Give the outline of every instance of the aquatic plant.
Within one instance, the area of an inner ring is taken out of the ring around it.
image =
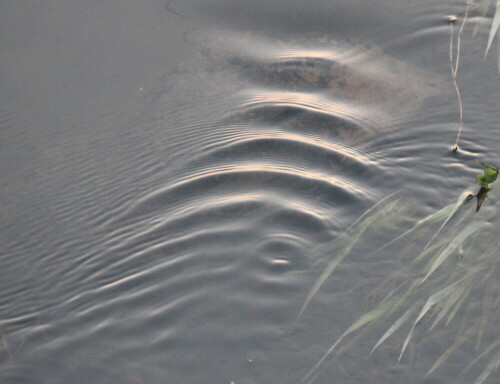
[[[485,17],[493,0],[484,0],[476,3],[472,0],[467,2],[463,13],[455,16],[448,17],[450,28],[449,62],[452,80],[457,97],[459,108],[459,125],[455,143],[452,148],[454,152],[458,151],[458,146],[463,126],[463,104],[460,89],[457,82],[457,76],[459,67],[461,40],[462,34],[468,17],[471,10],[478,9],[480,16]],[[495,11],[489,33],[487,45],[484,57],[486,57],[500,26],[500,0],[496,0]],[[461,18],[461,25],[456,37],[455,50],[454,47],[454,32],[453,25]],[[500,74],[500,42],[497,49],[498,59],[498,69]],[[478,32],[479,22],[474,29],[474,35]]]
[[[472,358],[463,364],[456,380],[483,384],[500,367],[500,302],[499,263],[500,238],[496,224],[498,215],[491,209],[479,212],[500,172],[497,168],[481,161],[475,161],[483,167],[483,173],[476,175],[477,185],[464,190],[454,202],[435,212],[371,250],[371,255],[397,255],[403,264],[403,269],[388,276],[376,291],[392,288],[371,310],[363,314],[342,333],[304,377],[303,382],[313,383],[323,365],[340,357],[359,339],[366,341],[373,337],[373,345],[367,355],[371,356],[399,334],[399,352],[396,360],[398,364],[405,358],[411,345],[417,350],[421,343],[415,335],[424,333],[431,338],[439,334],[448,335],[448,345],[422,374],[424,378],[434,373],[461,351],[473,350]],[[311,256],[315,261],[328,258],[322,272],[308,293],[295,322],[299,321],[319,290],[344,261],[366,251],[364,244],[372,244],[379,234],[391,233],[402,225],[402,219],[418,209],[418,205],[403,198],[400,191],[384,198],[368,210],[336,240],[319,246],[312,251]],[[492,0],[484,0],[478,3],[468,1],[462,14],[449,17],[450,31],[449,60],[451,74],[459,105],[459,127],[453,151],[457,151],[463,124],[463,108],[461,95],[457,80],[460,58],[461,37],[470,12],[476,8],[483,19],[491,8]],[[485,58],[500,27],[500,0],[497,0],[485,52]],[[460,27],[455,37],[453,28],[459,19]],[[476,209],[470,209],[470,202],[476,198]],[[500,72],[500,46],[499,42],[498,60]],[[479,23],[473,31],[476,35]],[[449,335],[455,336],[450,343]]]
[[[4,349],[7,355],[7,360],[9,360],[12,358],[12,354],[11,353],[10,348],[5,338],[5,335],[3,329],[0,328],[0,349]],[[2,364],[1,360],[0,362],[0,366]]]
[[[494,38],[500,26],[500,1],[498,0],[497,0],[495,12],[493,20],[488,39],[487,48],[486,47],[485,58],[490,48]],[[489,5],[490,1],[487,2],[488,6]],[[499,59],[500,57],[500,51],[499,53]]]
[[[342,333],[304,378],[302,382],[313,382],[319,369],[328,360],[336,359],[361,335],[365,338],[370,332],[377,335],[369,356],[399,332],[405,335],[400,344],[398,363],[404,358],[410,344],[419,345],[414,336],[419,325],[425,322],[427,326],[427,333],[446,330],[456,334],[455,339],[427,369],[425,377],[435,372],[454,354],[466,345],[473,345],[477,355],[458,374],[458,378],[468,378],[473,367],[481,365],[482,370],[475,378],[474,384],[482,384],[500,366],[500,340],[498,324],[500,324],[500,286],[498,282],[500,238],[497,227],[493,224],[497,215],[490,209],[485,212],[477,213],[487,194],[483,190],[489,191],[498,174],[498,169],[483,162],[477,161],[485,170],[476,178],[480,191],[474,195],[471,187],[464,190],[456,201],[430,215],[376,249],[372,254],[399,255],[405,254],[411,256],[404,267],[409,273],[401,273],[384,281],[384,285],[396,286],[373,309],[364,314]],[[298,321],[320,288],[343,260],[354,255],[356,247],[371,241],[374,234],[397,228],[403,216],[411,210],[411,204],[398,192],[383,199],[367,211],[336,241],[317,247],[311,254],[317,259],[329,253],[332,257],[311,289],[299,313]],[[477,210],[471,210],[469,203],[475,196],[478,202]],[[421,242],[426,236],[430,237],[426,243]]]
[[[476,159],[476,163],[482,165],[484,168],[484,174],[482,175],[476,175],[476,179],[480,186],[485,188],[489,188],[489,184],[490,184],[496,181],[498,174],[499,170],[496,168],[481,161],[477,160]]]

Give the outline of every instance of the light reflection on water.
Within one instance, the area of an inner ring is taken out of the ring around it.
[[[248,100],[244,107],[253,108],[259,107],[263,108],[270,107],[280,107],[297,108],[311,112],[329,115],[342,118],[354,125],[366,130],[370,130],[380,128],[381,123],[378,123],[376,115],[371,111],[350,105],[332,101],[318,95],[294,92],[258,92]]]

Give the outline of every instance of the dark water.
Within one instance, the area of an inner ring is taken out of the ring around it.
[[[475,157],[498,165],[498,75],[494,55],[483,61],[487,30],[472,38],[473,22],[464,29],[459,78],[464,103],[465,123],[458,154],[450,153],[457,133],[458,108],[450,77],[448,62],[449,27],[444,17],[463,11],[462,1],[247,1],[211,0],[155,1],[32,1],[5,1],[0,5],[1,53],[0,159],[1,185],[0,325],[6,341],[0,350],[0,382],[8,383],[299,383],[339,334],[369,307],[370,278],[383,272],[387,262],[346,269],[322,289],[293,332],[291,328],[309,289],[320,272],[308,255],[316,245],[335,239],[363,212],[386,195],[400,189],[419,203],[419,210],[403,221],[410,224],[454,200],[478,172]],[[367,360],[365,349],[354,349],[344,360],[322,370],[317,382],[367,383],[408,382],[449,383],[453,365],[424,380],[411,363],[394,364],[393,356]],[[433,346],[418,358],[424,365],[437,357]],[[460,357],[471,361],[475,351],[463,350]],[[493,210],[496,196],[492,194],[485,209]]]

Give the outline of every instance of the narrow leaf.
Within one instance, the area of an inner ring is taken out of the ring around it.
[[[486,57],[492,42],[500,25],[500,0],[497,0],[496,9],[489,35],[485,56]]]
[[[438,256],[434,258],[427,273],[424,278],[420,282],[420,284],[424,282],[447,258],[450,254],[454,251],[469,237],[480,229],[482,223],[474,222],[469,225],[456,236],[449,244]]]
[[[374,350],[386,340],[394,333],[406,322],[413,312],[415,307],[415,305],[413,305],[393,324],[379,340],[373,348],[370,353],[370,356],[374,351]]]
[[[384,304],[380,305],[371,311],[363,315],[345,331],[321,358],[318,362],[307,374],[303,379],[302,382],[307,381],[316,371],[322,364],[325,360],[335,349],[344,338],[353,332],[377,319],[384,314],[391,308],[395,301],[391,301]]]
[[[433,373],[442,363],[448,359],[448,357],[461,347],[465,342],[473,336],[475,330],[473,326],[472,328],[470,328],[462,335],[459,338],[451,347],[447,349],[435,363],[431,368],[426,375],[426,377]]]
[[[483,19],[486,15],[488,11],[490,5],[490,1],[484,1],[478,5],[478,7],[477,11],[480,17],[475,26],[473,32],[473,37],[475,37],[480,27],[484,22]]]
[[[498,38],[497,40],[497,67],[500,75],[500,41]]]
[[[309,292],[307,297],[301,308],[296,320],[295,323],[299,320],[307,307],[314,296],[329,277],[335,270],[339,264],[347,255],[356,244],[362,234],[366,228],[364,228],[355,236],[345,248],[341,250],[339,254],[333,259],[329,262],[325,269],[320,276],[315,282],[313,286]]]
[[[462,296],[464,292],[465,288],[466,287],[460,287],[454,292],[450,296],[444,305],[438,313],[435,320],[429,329],[430,332],[445,316],[446,316],[457,302]]]
[[[440,233],[443,228],[459,209],[463,204],[466,200],[470,194],[469,190],[468,189],[463,192],[462,192],[454,206],[452,210],[448,214],[447,218],[429,241],[424,248],[424,250],[428,248],[429,246]]]
[[[469,369],[480,360],[487,355],[496,348],[500,346],[500,339],[499,339],[494,342],[478,356],[464,368],[460,375],[461,376]]]
[[[464,279],[460,279],[460,280],[437,292],[429,297],[427,301],[416,319],[413,324],[410,331],[405,340],[401,351],[398,361],[400,361],[409,342],[414,330],[416,326],[426,313],[437,303],[452,293],[456,286]]]
[[[357,219],[356,218],[355,222],[350,225],[345,232],[349,232],[354,226],[373,211],[380,205],[387,200],[399,193],[401,192],[399,191],[395,191],[397,192],[394,192],[382,199],[371,207],[366,211]]]
[[[382,250],[408,235],[427,224],[433,223],[450,216],[450,214],[453,214],[456,204],[451,204],[434,213],[425,218],[420,221],[413,227],[384,245],[374,252],[372,253],[376,253]]]
[[[461,296],[459,300],[456,302],[447,319],[445,325],[447,326],[453,319],[470,293],[472,288],[468,288],[467,292],[466,294],[464,289],[464,293]]]
[[[323,272],[313,285],[294,323],[298,321],[314,296],[329,277],[335,270],[341,261],[347,256],[357,243],[366,230],[374,223],[378,221],[382,215],[386,214],[387,212],[391,210],[399,204],[399,199],[389,204],[382,211],[367,217],[360,225],[352,236],[352,238],[347,238],[348,243],[335,258],[330,261]],[[350,235],[344,234],[345,237]]]
[[[485,368],[474,384],[482,384],[489,376],[492,372],[497,370],[500,365],[500,350],[490,361],[486,366]]]

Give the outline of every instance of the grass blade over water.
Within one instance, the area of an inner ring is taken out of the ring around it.
[[[401,360],[410,346],[417,351],[423,338],[413,338],[415,332],[422,333],[422,324],[426,324],[428,333],[450,335],[456,332],[457,336],[430,366],[422,370],[423,375],[431,375],[448,361],[450,357],[468,346],[477,349],[479,357],[471,362],[471,366],[485,362],[483,368],[474,378],[478,384],[485,382],[497,368],[497,356],[500,352],[498,321],[500,316],[498,296],[500,292],[500,286],[498,282],[500,237],[497,231],[495,212],[490,207],[479,213],[471,203],[472,195],[469,188],[458,196],[456,203],[450,204],[421,220],[401,234],[396,235],[369,255],[376,259],[375,255],[384,249],[384,259],[393,254],[400,254],[404,249],[411,259],[400,259],[406,265],[401,272],[391,275],[390,280],[384,279],[380,287],[395,287],[371,310],[362,315],[340,335],[302,380],[312,382],[319,373],[319,368],[329,360],[339,358],[346,349],[352,347],[355,341],[366,344],[366,338],[384,329],[374,341],[374,345],[367,353],[368,357],[395,336],[402,329],[407,328],[407,333],[401,345],[397,362]],[[364,244],[373,244],[374,236],[387,237],[408,218],[409,207],[418,207],[399,196],[389,202],[383,200],[364,213],[351,229],[328,247],[319,245],[312,254],[315,258],[330,256],[330,260],[308,294],[297,319],[301,316],[320,288],[346,258],[366,257]],[[488,340],[489,344],[485,345],[480,340]]]
[[[312,253],[318,257],[325,256],[320,254],[334,253],[332,258],[309,292],[302,306],[295,322],[299,320],[312,299],[322,286],[335,270],[338,266],[357,244],[360,239],[366,231],[375,223],[387,219],[388,215],[393,215],[398,209],[401,203],[401,199],[397,198],[385,206],[377,210],[380,205],[396,195],[397,192],[386,197],[369,209],[352,224],[340,238],[316,248]]]
[[[495,13],[490,31],[486,50],[485,54],[485,58],[491,46],[493,40],[499,28],[500,24],[500,0],[497,0]]]

